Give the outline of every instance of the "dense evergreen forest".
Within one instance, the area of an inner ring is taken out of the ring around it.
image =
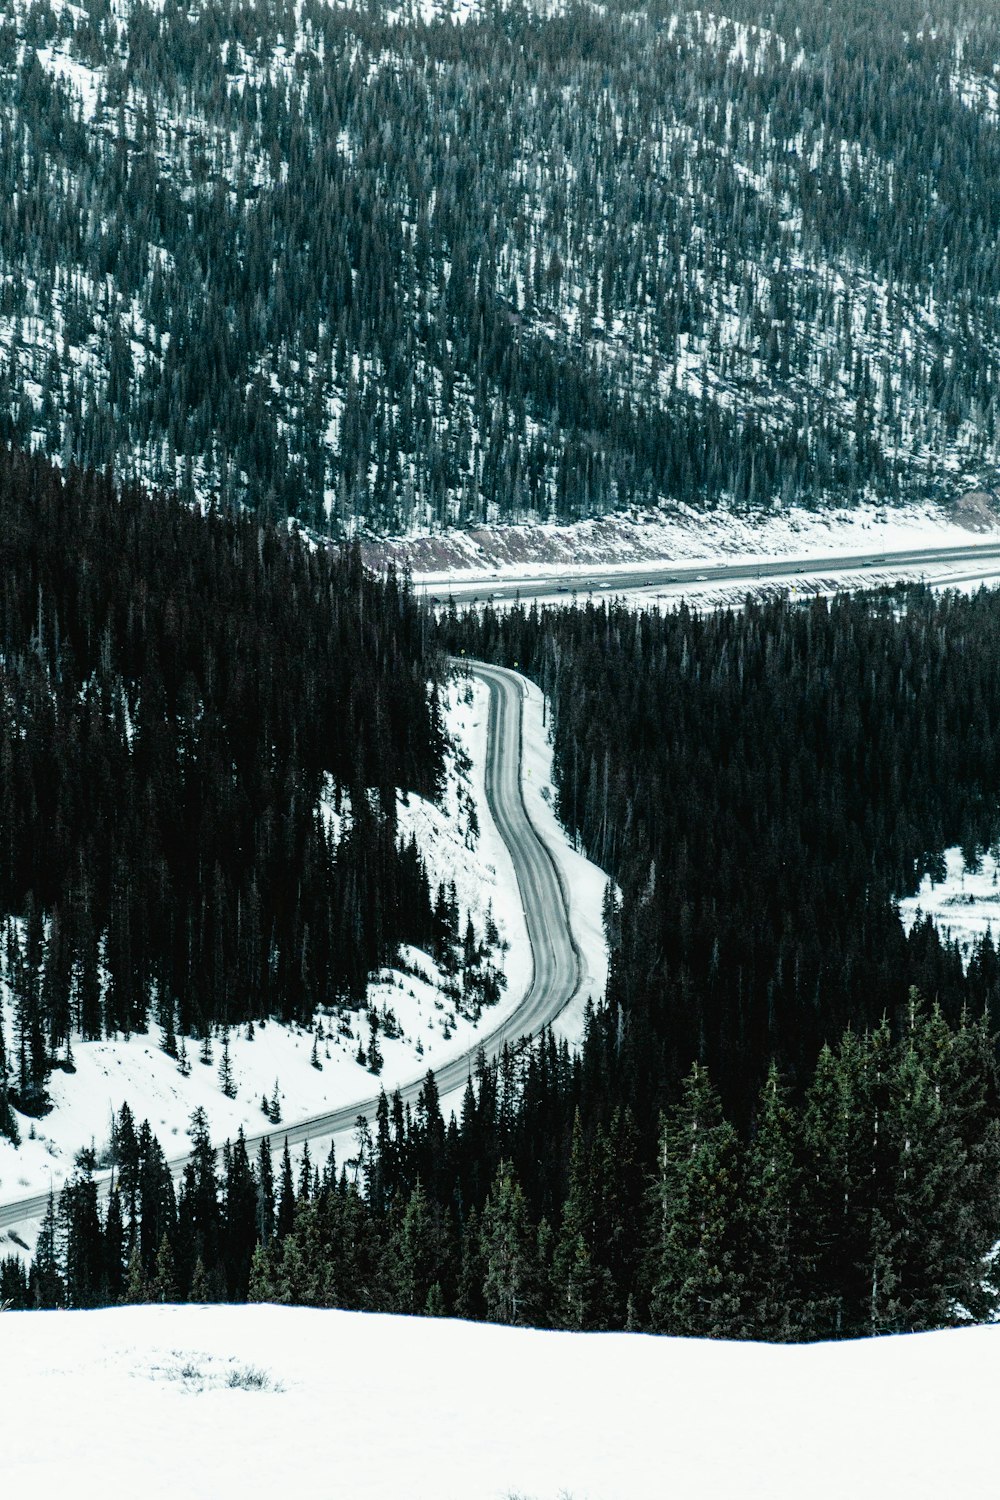
[[[254,1299],[468,1317],[567,1328],[628,1328],[687,1335],[811,1339],[930,1328],[989,1318],[1000,1306],[992,1260],[1000,1232],[1000,1107],[996,1043],[1000,964],[988,937],[967,962],[926,922],[905,936],[895,903],[957,841],[972,864],[998,839],[1000,595],[962,597],[903,590],[798,606],[785,599],[708,616],[638,614],[613,606],[444,617],[436,633],[442,645],[527,665],[550,695],[561,815],[622,887],[605,905],[613,962],[606,1001],[590,1013],[579,1053],[544,1034],[472,1069],[459,1117],[445,1120],[432,1073],[414,1107],[382,1094],[374,1120],[359,1120],[356,1154],[348,1162],[272,1159],[281,1132],[250,1161],[242,1136],[217,1158],[202,1114],[192,1118],[193,1155],[176,1190],[153,1132],[123,1111],[107,1159],[81,1151],[74,1180],[50,1209],[31,1269],[10,1258],[0,1265],[0,1297],[17,1306],[88,1305],[127,1300]],[[100,1199],[94,1169],[114,1167],[111,1197]]]
[[[967,1009],[1000,1030],[1000,963],[989,941],[975,951],[967,970],[928,920],[905,935],[894,900],[915,891],[923,874],[940,869],[943,849],[961,844],[971,865],[1000,838],[1000,596],[987,590],[969,598],[915,590],[797,604],[786,598],[707,615],[640,613],[619,604],[451,617],[444,633],[460,650],[520,664],[540,681],[551,700],[559,813],[590,855],[621,884],[622,900],[607,904],[612,956],[601,1063],[648,1128],[694,1059],[706,1064],[728,1107],[745,1124],[772,1058],[796,1086],[808,1077],[820,1048],[850,1026],[863,1030],[904,1014],[911,984],[939,1003],[952,1023]]]
[[[376,530],[548,513],[567,518],[660,499],[765,506],[801,499],[942,495],[997,478],[996,392],[1000,349],[1000,134],[995,73],[1000,34],[997,0],[937,0],[931,25],[922,0],[730,2],[719,16],[685,1],[605,4],[335,5],[277,0],[86,0],[78,6],[14,0],[0,30],[0,436],[204,498],[239,499],[337,534],[357,516]]]
[[[50,1067],[68,1064],[71,1040],[131,1033],[158,1021],[168,1051],[177,1037],[266,1016],[312,1021],[318,1004],[364,1007],[368,975],[406,942],[433,943],[438,914],[416,846],[396,838],[396,788],[435,795],[442,772],[443,734],[423,621],[404,587],[366,574],[355,553],[309,547],[296,533],[243,516],[208,514],[12,451],[0,450],[0,915],[7,923],[3,969],[12,997],[7,1065],[0,1017],[0,1130],[11,1128],[7,1088],[23,1113],[42,1113]]]
[[[445,649],[522,665],[551,704],[559,812],[580,846],[609,872],[610,983],[577,1055],[547,1036],[478,1060],[459,1119],[444,1120],[432,1074],[415,1109],[384,1096],[350,1163],[250,1159],[241,1137],[217,1161],[202,1114],[179,1188],[149,1125],[122,1111],[107,1162],[87,1150],[47,1218],[32,1267],[0,1261],[0,1306],[80,1306],[152,1298],[263,1298],[532,1323],[790,1339],[940,1326],[997,1312],[990,1253],[1000,1237],[1000,958],[987,937],[966,961],[926,920],[905,933],[895,904],[958,843],[971,866],[1000,843],[1000,594],[935,597],[925,590],[665,617],[611,606],[431,618],[399,579],[368,576],[347,536],[671,502],[758,508],[841,499],[947,498],[975,483],[1000,490],[996,395],[1000,360],[1000,3],[939,0],[931,25],[918,1],[729,0],[725,16],[677,2],[326,5],[323,0],[13,1],[0,21],[0,918],[7,1005],[0,1005],[0,1135],[46,1110],[52,1068],[73,1069],[72,1044],[159,1026],[163,1046],[264,1017],[311,1024],[318,1006],[363,1008],[369,975],[408,942],[429,950],[457,939],[458,912],[396,829],[396,790],[438,794],[445,748],[437,698]],[[115,1168],[106,1202],[93,1173]]]

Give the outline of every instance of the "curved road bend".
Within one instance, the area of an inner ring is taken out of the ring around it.
[[[468,668],[487,685],[490,700],[487,741],[486,798],[500,835],[510,851],[520,892],[533,959],[533,977],[523,1000],[494,1031],[478,1037],[474,1047],[435,1069],[435,1079],[442,1098],[464,1086],[481,1045],[489,1058],[498,1055],[505,1041],[536,1033],[555,1019],[576,995],[582,980],[582,958],[571,928],[567,893],[555,857],[534,826],[525,805],[521,778],[523,678],[511,670],[471,661]],[[373,1119],[379,1096],[371,1095],[329,1112],[246,1137],[248,1150],[253,1153],[267,1135],[278,1147],[287,1139],[290,1145],[352,1130],[360,1113]],[[0,1206],[0,1230],[38,1219],[45,1213],[48,1193]],[[399,1089],[404,1101],[415,1102],[427,1073]],[[175,1179],[180,1176],[187,1161],[186,1155],[168,1162]],[[108,1194],[109,1179],[103,1179],[98,1190],[103,1200]]]

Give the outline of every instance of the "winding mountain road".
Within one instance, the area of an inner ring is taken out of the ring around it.
[[[512,858],[522,902],[533,959],[533,976],[523,999],[501,1024],[477,1039],[474,1047],[439,1066],[434,1074],[441,1099],[464,1087],[481,1046],[489,1058],[498,1055],[505,1042],[535,1034],[556,1019],[578,992],[583,974],[582,956],[572,931],[567,894],[556,858],[538,832],[526,809],[522,783],[522,711],[525,681],[518,673],[483,663],[463,663],[487,685],[490,698],[485,786],[489,809]],[[352,1131],[359,1115],[374,1118],[378,1094],[357,1099],[335,1110],[246,1137],[251,1154],[267,1136],[276,1147]],[[47,1193],[0,1205],[0,1230],[40,1220],[48,1202]],[[404,1101],[415,1103],[427,1073],[399,1089]],[[181,1176],[188,1156],[168,1162],[174,1178]],[[98,1184],[102,1199],[108,1196],[110,1177]]]

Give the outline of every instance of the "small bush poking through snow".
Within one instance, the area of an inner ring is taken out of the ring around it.
[[[229,1389],[239,1389],[249,1391],[265,1391],[274,1389],[271,1378],[267,1371],[257,1367],[249,1366],[242,1368],[235,1368],[229,1371],[226,1383]]]

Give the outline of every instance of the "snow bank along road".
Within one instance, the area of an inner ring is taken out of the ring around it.
[[[487,684],[490,697],[486,771],[486,794],[491,813],[512,857],[524,911],[533,960],[532,980],[521,1003],[491,1032],[478,1038],[474,1048],[441,1065],[434,1073],[441,1098],[464,1087],[479,1046],[494,1057],[506,1042],[534,1033],[555,1020],[578,992],[582,976],[582,957],[571,927],[567,895],[555,856],[539,834],[526,811],[521,783],[523,678],[517,672],[471,661],[468,667]],[[279,1146],[286,1138],[291,1145],[352,1130],[360,1113],[373,1119],[378,1096],[370,1096],[332,1111],[246,1137],[251,1153],[267,1135]],[[0,1229],[39,1219],[46,1209],[47,1193],[0,1205]],[[423,1077],[399,1089],[404,1101],[414,1102],[423,1084]],[[187,1160],[187,1156],[170,1160],[171,1171],[178,1177]],[[107,1195],[109,1178],[102,1183],[102,1196]]]
[[[751,585],[760,579],[789,578],[820,572],[838,573],[876,569],[882,572],[897,569],[907,572],[960,563],[985,564],[983,575],[995,575],[1000,554],[1000,543],[991,542],[967,545],[851,553],[725,561],[687,561],[626,568],[612,563],[588,566],[584,571],[526,575],[519,578],[485,572],[481,577],[420,585],[429,597],[468,602],[519,598],[526,602],[563,593],[581,594],[607,590],[615,593],[696,582],[744,583]],[[981,576],[975,570],[968,577]]]

